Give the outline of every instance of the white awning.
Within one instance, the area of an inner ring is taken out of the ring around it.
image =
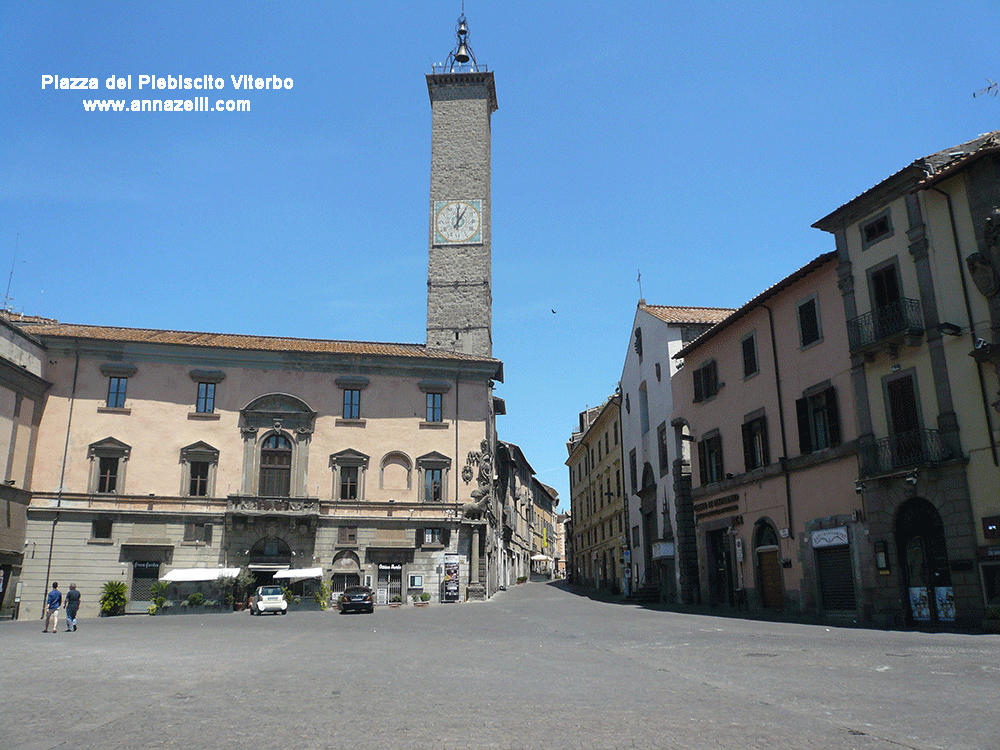
[[[252,571],[267,572],[273,572],[283,570],[290,567],[286,564],[282,565],[274,564],[251,564],[247,567]]]
[[[277,571],[272,578],[277,579],[288,579],[292,581],[323,577],[323,567],[317,567],[315,568],[288,569]]]
[[[529,559],[532,561],[547,561],[551,562],[552,558],[543,554],[536,554]]]
[[[182,582],[205,581],[213,581],[217,579],[221,576],[234,578],[238,576],[240,572],[240,568],[177,568],[169,571],[159,579],[164,582]]]

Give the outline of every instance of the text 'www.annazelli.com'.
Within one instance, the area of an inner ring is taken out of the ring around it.
[[[156,99],[108,100],[98,99],[81,101],[86,112],[127,112],[134,113],[157,112],[250,112],[250,100],[225,100],[221,99],[210,101],[210,97],[196,97],[192,99]]]

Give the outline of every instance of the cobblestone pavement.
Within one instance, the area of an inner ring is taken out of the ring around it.
[[[573,748],[905,750],[996,750],[1000,744],[1000,637],[843,629],[664,612],[592,600],[546,583],[532,583],[499,593],[489,603],[379,609],[372,615],[306,612],[256,618],[244,613],[81,620],[78,633],[42,634],[39,620],[0,623],[0,637],[10,669],[0,675],[0,748],[201,748],[253,746],[293,748]]]

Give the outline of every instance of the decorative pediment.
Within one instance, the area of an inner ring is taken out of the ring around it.
[[[416,459],[418,465],[422,467],[439,468],[449,468],[451,464],[451,458],[436,451],[434,451],[421,456]]]
[[[218,462],[219,450],[204,441],[199,441],[181,449],[180,456],[182,462],[196,460]]]
[[[88,448],[88,457],[121,457],[128,458],[131,450],[130,446],[112,437],[108,437],[100,441],[91,444]]]
[[[371,457],[353,449],[345,449],[330,456],[330,466],[362,466],[367,467]]]
[[[242,412],[257,412],[285,414],[304,414],[315,415],[314,411],[302,400],[290,394],[274,393],[261,396],[253,400],[243,408]]]

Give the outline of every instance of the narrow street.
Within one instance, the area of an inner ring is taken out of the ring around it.
[[[0,705],[7,717],[0,742],[4,748],[264,747],[307,748],[651,748],[910,749],[985,750],[999,746],[1000,637],[845,629],[679,614],[595,601],[544,583],[530,583],[500,593],[489,603],[377,609],[374,615],[344,615],[334,612],[251,617],[247,613],[82,620],[78,632],[43,636],[38,620],[0,623],[0,643],[17,655],[18,670],[0,676]]]

